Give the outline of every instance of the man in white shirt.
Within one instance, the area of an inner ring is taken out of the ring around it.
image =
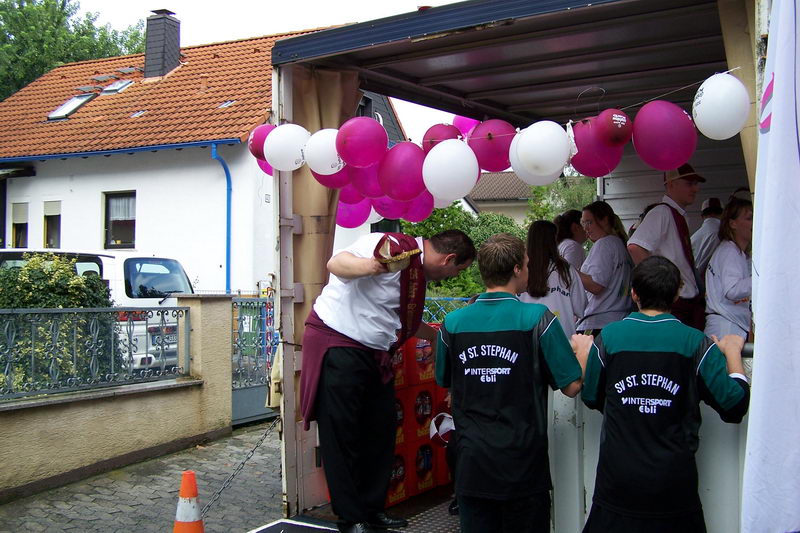
[[[696,267],[700,281],[704,279],[705,271],[710,260],[720,241],[718,236],[722,211],[722,205],[718,198],[713,197],[705,199],[702,204],[701,211],[701,215],[703,222],[700,228],[692,235],[691,240],[692,248],[695,259]]]
[[[665,194],[662,199],[662,203],[653,208],[644,218],[629,241],[627,247],[635,265],[651,255],[657,255],[665,257],[674,263],[680,271],[682,284],[678,299],[673,306],[673,315],[687,325],[703,330],[705,305],[698,284],[688,225],[685,218],[685,209],[694,203],[700,184],[706,181],[687,163],[676,169],[665,172],[664,177]]]
[[[387,528],[401,528],[408,525],[406,520],[387,516],[383,510],[393,465],[396,419],[394,384],[390,353],[410,335],[435,341],[436,330],[421,321],[426,281],[437,281],[456,276],[471,264],[477,253],[468,235],[458,230],[448,230],[426,239],[395,233],[373,233],[360,238],[352,245],[336,252],[327,264],[331,275],[305,323],[301,380],[301,406],[306,430],[313,419],[317,421],[321,454],[333,510],[340,517],[339,531],[343,533],[376,533]]]

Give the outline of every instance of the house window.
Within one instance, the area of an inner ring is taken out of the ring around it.
[[[105,248],[134,248],[135,244],[136,192],[126,192],[122,193],[105,193]]]
[[[400,232],[400,224],[398,220],[391,220],[383,219],[378,222],[371,225],[371,232]]]
[[[27,248],[28,244],[28,203],[12,203],[12,246],[16,248]]]
[[[44,201],[44,240],[45,248],[60,248],[61,206],[61,201]]]
[[[356,116],[364,116],[372,118],[375,118],[374,113],[374,107],[373,100],[365,95],[359,103],[356,113]]]

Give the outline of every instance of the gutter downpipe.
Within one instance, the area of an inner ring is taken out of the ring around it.
[[[224,159],[217,154],[217,143],[211,143],[211,158],[217,160],[221,165],[224,171],[226,179],[226,238],[225,281],[225,288],[226,294],[230,294],[231,290],[231,278],[230,274],[231,264],[231,216],[232,194],[232,184],[230,171],[228,166]]]

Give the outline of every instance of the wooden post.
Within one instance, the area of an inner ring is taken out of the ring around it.
[[[717,0],[719,14],[727,60],[728,68],[741,67],[730,73],[743,82],[751,98],[751,110],[748,120],[740,134],[741,143],[748,176],[748,180],[751,192],[755,190],[755,180],[757,149],[758,95],[756,83],[755,60],[754,11],[753,0]]]

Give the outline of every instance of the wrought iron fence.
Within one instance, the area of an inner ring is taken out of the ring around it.
[[[423,315],[423,321],[430,323],[442,323],[446,314],[452,311],[467,305],[469,298],[441,297],[425,297],[425,307]]]
[[[0,400],[5,400],[63,392],[67,392],[169,378],[189,373],[189,309],[185,307],[168,307],[146,308],[120,307],[115,308],[61,309],[0,309]],[[183,346],[178,342],[181,334],[185,336]]]
[[[279,340],[275,325],[274,292],[266,291],[266,297],[256,298],[233,298],[233,307],[234,327],[232,333],[233,358],[232,363],[232,389],[237,389],[266,384],[268,382]]]

